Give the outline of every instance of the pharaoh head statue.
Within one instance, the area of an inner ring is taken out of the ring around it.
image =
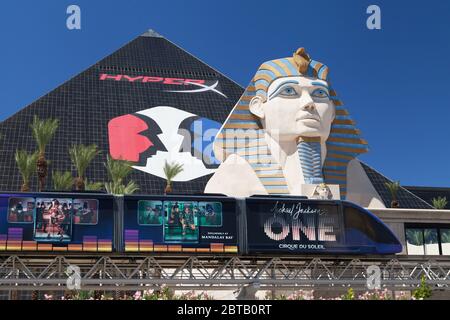
[[[325,183],[322,183],[316,186],[312,196],[312,198],[324,200],[327,200],[332,199],[332,193],[330,189]]]
[[[262,65],[256,74],[254,80],[256,93],[249,103],[249,110],[252,115],[256,116],[266,133],[278,140],[295,140],[301,137],[313,137],[327,140],[331,128],[331,124],[335,117],[335,108],[332,100],[336,95],[330,88],[326,80],[327,70],[322,70],[320,75],[308,73],[309,57],[302,48],[295,53],[293,58],[281,59],[267,62]]]
[[[232,154],[236,154],[248,161],[270,194],[288,194],[279,166],[273,156],[273,150],[268,145],[268,138],[281,144],[294,141],[298,144],[298,153],[306,184],[318,184],[323,183],[339,185],[341,197],[345,198],[346,191],[347,165],[356,156],[367,151],[367,143],[360,137],[360,133],[332,87],[329,78],[329,70],[327,66],[310,58],[304,48],[300,48],[290,57],[268,61],[262,64],[221,128],[214,143],[214,152],[217,158],[223,162]]]

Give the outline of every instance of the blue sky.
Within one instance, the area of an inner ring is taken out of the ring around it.
[[[333,84],[370,146],[370,152],[360,158],[393,180],[399,180],[403,185],[450,186],[450,170],[447,165],[450,154],[450,87],[450,1],[430,0],[425,2],[348,0],[344,1],[301,1],[219,1],[205,0],[155,1],[59,0],[38,1],[4,0],[0,6],[0,32],[1,38],[0,63],[2,74],[0,80],[0,121],[6,118],[150,28],[154,29],[169,39],[242,85],[246,85],[260,64],[266,60],[288,56],[298,47],[304,46],[313,58],[325,63],[330,67]],[[82,15],[82,30],[70,31],[66,28],[66,7],[71,4],[80,5]],[[381,30],[367,30],[366,25],[366,9],[371,3],[381,7]]]

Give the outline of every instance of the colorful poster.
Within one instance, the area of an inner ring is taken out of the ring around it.
[[[163,220],[164,216],[162,201],[158,201],[140,200],[138,203],[138,224],[147,226],[154,225],[159,226],[163,224]]]
[[[222,203],[218,202],[199,202],[199,209],[198,214],[200,222],[200,226],[211,227],[218,227],[222,226]]]
[[[94,199],[74,199],[73,204],[73,224],[85,224],[94,225],[98,223],[98,200]]]
[[[198,204],[194,202],[172,201],[164,202],[164,209],[167,214],[165,223],[164,236],[165,241],[172,242],[198,242],[199,238],[198,215]]]
[[[65,241],[70,241],[72,229],[71,221],[72,201],[71,199],[56,198],[37,198],[36,203],[36,217],[34,235],[35,240],[40,241],[49,241],[53,242],[58,241],[60,242]]]
[[[34,213],[35,203],[34,198],[27,198],[10,198],[8,206],[8,223],[33,223],[34,219]]]

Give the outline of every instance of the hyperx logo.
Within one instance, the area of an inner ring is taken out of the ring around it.
[[[154,76],[132,76],[120,74],[107,74],[105,73],[100,75],[100,80],[103,81],[107,80],[114,81],[121,81],[135,83],[156,83],[166,85],[172,85],[192,87],[193,86],[198,88],[194,89],[170,90],[164,90],[165,92],[184,93],[197,93],[206,92],[210,91],[218,94],[226,98],[228,97],[218,90],[219,81],[217,80],[188,79],[180,78],[173,78]]]

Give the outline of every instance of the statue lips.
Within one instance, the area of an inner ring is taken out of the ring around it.
[[[155,144],[147,137],[139,134],[149,128],[146,122],[138,117],[130,114],[127,115],[117,117],[109,121],[108,126],[110,149],[110,153],[113,159],[118,159],[127,160],[133,162],[139,162],[140,154],[142,153]]]
[[[297,122],[299,120],[311,120],[320,121],[320,119],[317,115],[311,114],[305,114],[307,115],[303,115],[296,118]]]
[[[307,115],[302,115],[297,117],[296,120],[301,122],[305,125],[307,126],[310,125],[315,126],[320,125],[320,117],[316,115],[312,114],[305,114]]]

